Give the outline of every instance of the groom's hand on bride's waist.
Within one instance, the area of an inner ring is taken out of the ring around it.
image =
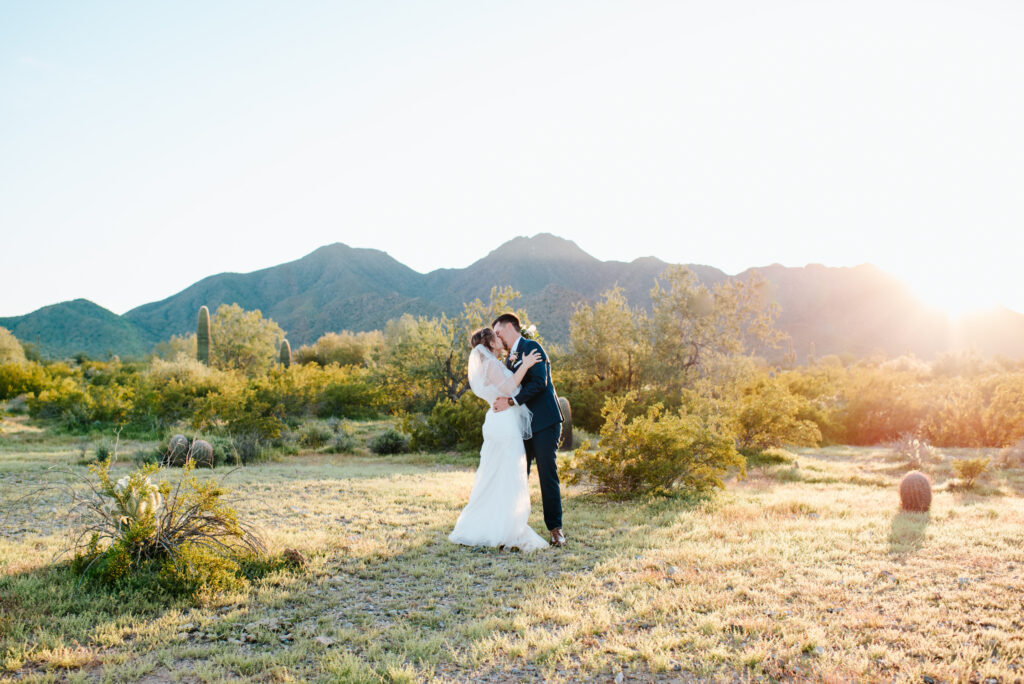
[[[493,403],[492,407],[495,412],[498,412],[506,410],[514,405],[511,399],[507,397],[499,397]]]

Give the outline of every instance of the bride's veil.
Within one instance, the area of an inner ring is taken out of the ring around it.
[[[468,361],[468,376],[471,392],[491,405],[499,397],[512,397],[516,395],[519,388],[513,380],[512,375],[484,345],[480,344],[471,351]],[[520,421],[520,425],[524,440],[532,438],[532,413],[524,406],[516,406],[510,410],[515,411]]]

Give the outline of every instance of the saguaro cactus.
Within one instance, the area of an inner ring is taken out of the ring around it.
[[[209,366],[210,360],[211,327],[210,318],[208,307],[204,305],[199,308],[197,327],[197,360]]]
[[[287,339],[281,341],[279,357],[281,364],[286,368],[290,367],[291,363],[291,351],[290,344]]]

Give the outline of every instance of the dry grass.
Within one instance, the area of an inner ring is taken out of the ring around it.
[[[25,681],[89,680],[211,681],[236,678],[265,681],[577,680],[610,679],[622,671],[625,680],[699,679],[982,680],[1014,681],[1024,676],[1024,500],[1019,496],[1020,471],[990,473],[974,493],[946,491],[950,458],[976,455],[956,452],[934,467],[936,493],[931,514],[898,514],[897,470],[877,449],[798,450],[798,463],[759,468],[712,501],[691,501],[681,497],[615,503],[571,489],[565,503],[569,547],[530,555],[457,547],[445,540],[472,483],[472,468],[433,464],[422,456],[390,458],[306,456],[241,470],[234,483],[246,496],[245,512],[266,530],[272,550],[295,547],[311,560],[306,575],[273,574],[245,593],[224,596],[214,605],[161,604],[136,597],[76,598],[67,571],[47,567],[64,539],[45,525],[14,517],[0,531],[0,675]],[[74,463],[75,447],[52,440],[8,451],[0,440],[0,507],[49,463]],[[539,494],[533,478],[534,526],[541,530]]]

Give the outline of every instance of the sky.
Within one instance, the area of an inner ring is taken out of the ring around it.
[[[1012,1],[645,1],[563,0],[559,2],[218,1],[134,2],[0,0],[0,316],[25,314],[41,306],[82,296],[118,313],[172,295],[205,276],[227,271],[246,272],[293,260],[331,242],[381,249],[418,271],[467,266],[514,236],[549,232],[571,240],[598,258],[624,260],[653,255],[672,262],[709,264],[730,273],[768,264],[842,266],[872,263],[906,281],[926,302],[955,312],[998,305],[1024,312],[1021,261],[1024,236],[1024,3]]]

